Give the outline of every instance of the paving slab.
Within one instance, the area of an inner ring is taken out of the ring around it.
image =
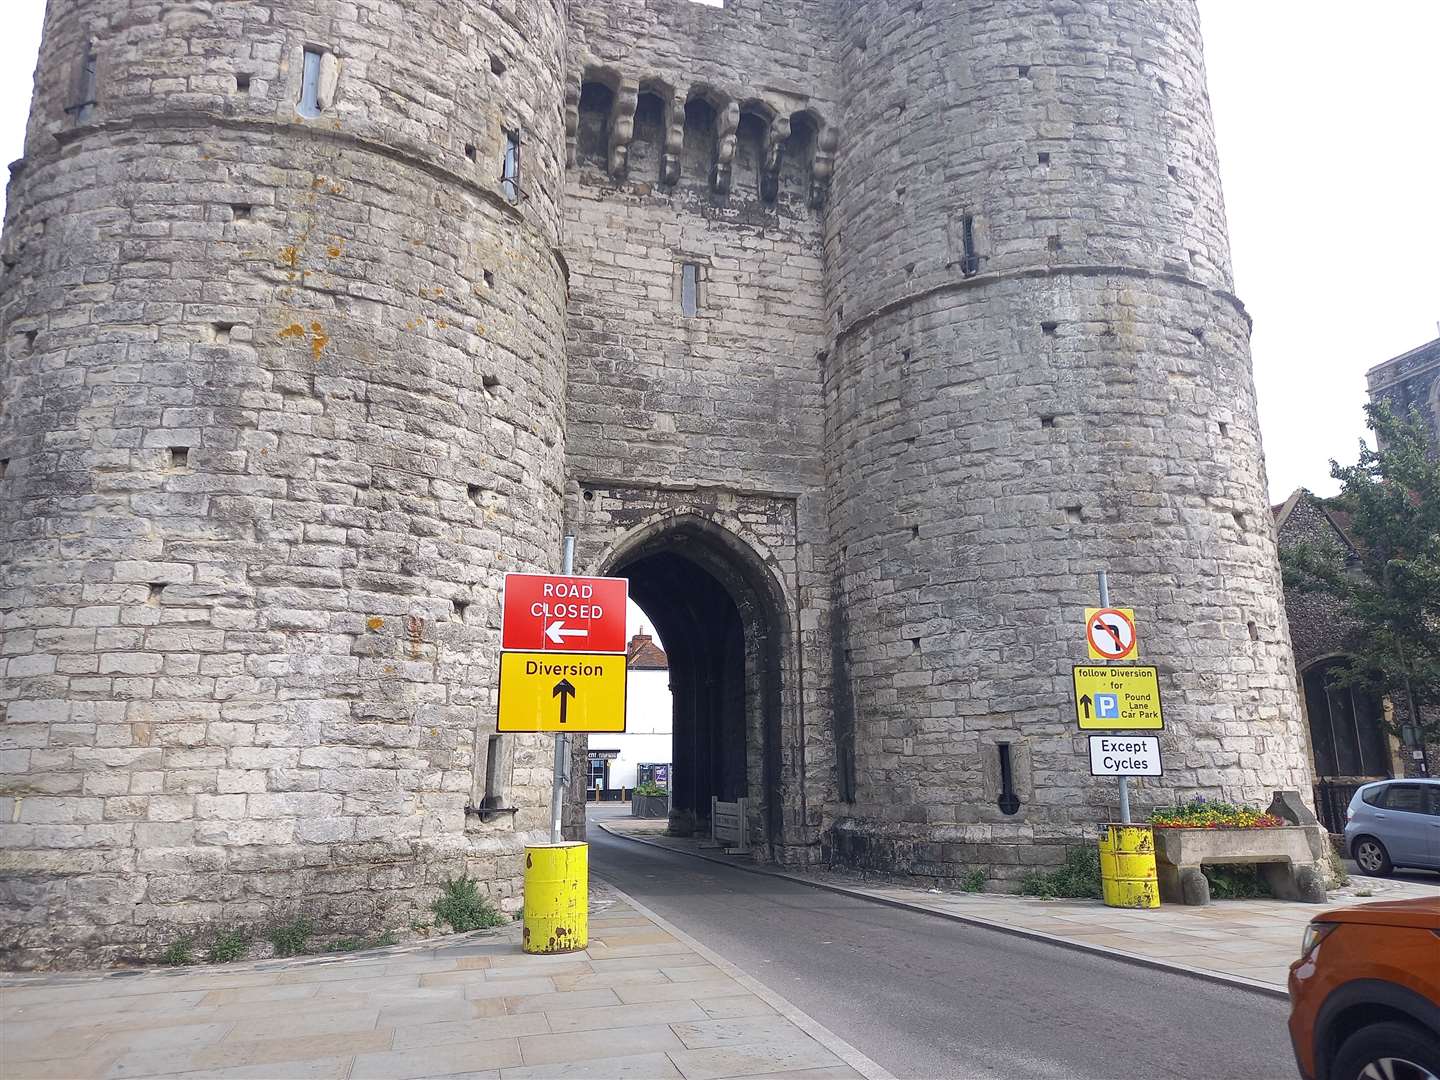
[[[347,955],[189,969],[0,976],[0,1075],[9,1080],[403,1080],[434,1076],[454,1080],[601,1080],[716,1080],[777,1074],[796,1080],[894,1080],[887,1072],[759,983],[623,894],[596,884],[591,949],[561,956],[533,957],[521,952],[519,926]]]

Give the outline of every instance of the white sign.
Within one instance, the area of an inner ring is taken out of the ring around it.
[[[1089,737],[1091,776],[1159,776],[1163,774],[1158,736],[1127,735],[1102,735]]]

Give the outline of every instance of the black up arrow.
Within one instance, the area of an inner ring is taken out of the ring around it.
[[[1085,718],[1090,718],[1091,714],[1091,699],[1089,695],[1083,695],[1080,700],[1080,704],[1083,708]],[[563,716],[563,705],[562,707],[562,718]]]
[[[552,689],[552,697],[558,696],[560,700],[560,723],[563,725],[567,723],[568,699],[573,698],[577,692],[574,687],[567,679],[563,679]]]

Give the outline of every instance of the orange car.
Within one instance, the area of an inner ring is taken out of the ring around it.
[[[1289,1027],[1299,1069],[1305,1080],[1440,1080],[1440,898],[1369,903],[1325,912],[1307,926],[1301,957],[1290,967],[1289,988],[1292,1006]]]

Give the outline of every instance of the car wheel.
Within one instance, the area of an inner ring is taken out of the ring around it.
[[[1366,874],[1376,876],[1387,876],[1393,871],[1393,865],[1386,849],[1380,841],[1371,836],[1362,836],[1356,840],[1353,846],[1353,856],[1362,871]]]
[[[1384,1022],[1363,1028],[1351,1035],[1343,1044],[1327,1074],[1330,1080],[1440,1080],[1440,1042],[1420,1029],[1404,1023]]]

